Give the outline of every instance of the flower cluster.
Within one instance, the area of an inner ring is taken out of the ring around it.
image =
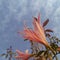
[[[35,17],[33,18],[33,22],[32,23],[33,24],[33,29],[29,28],[26,25],[24,25],[24,28],[23,31],[20,31],[19,34],[21,34],[23,38],[33,42],[36,42],[39,43],[45,46],[46,47],[46,50],[38,52],[37,54],[30,54],[28,53],[27,49],[25,53],[21,52],[22,51],[16,50],[17,53],[18,54],[18,56],[15,56],[15,58],[17,58],[17,59],[28,60],[29,58],[33,56],[40,56],[41,57],[40,55],[43,52],[44,54],[43,54],[43,57],[45,55],[47,56],[49,55],[50,59],[52,59],[51,57],[52,57],[51,53],[50,52],[52,52],[53,56],[55,56],[57,52],[56,52],[56,49],[57,51],[60,51],[60,47],[56,48],[55,45],[59,46],[53,42],[50,41],[50,45],[46,39],[46,38],[48,36],[48,38],[50,39],[50,36],[52,36],[49,33],[46,33],[46,32],[54,32],[51,29],[45,29],[44,27],[47,25],[48,22],[49,22],[49,19],[46,20],[45,22],[43,23],[43,25],[41,24],[41,20],[40,20],[40,14],[38,15],[38,18]],[[49,54],[47,52],[49,52]],[[53,44],[54,43],[54,44]],[[54,48],[53,47],[54,47]],[[45,54],[46,53],[46,54]],[[47,55],[46,55],[47,54]],[[46,57],[47,58],[47,57]],[[40,58],[39,59],[40,59]],[[46,60],[47,60],[47,59]]]
[[[14,52],[12,51],[12,46],[10,46],[11,47],[6,50],[6,53],[1,54],[0,56],[5,56],[5,58],[8,58],[9,60],[12,60],[12,59],[14,57],[15,59],[17,59],[17,60],[29,60],[31,58],[31,60],[33,59],[33,60],[53,60],[55,58],[56,60],[59,60],[57,59],[57,54],[60,54],[60,46],[59,46],[59,42],[60,42],[59,38],[58,38],[52,34],[52,35],[50,34],[51,31],[53,33],[53,30],[50,29],[46,29],[45,26],[48,24],[49,21],[49,19],[46,20],[46,21],[43,22],[43,24],[41,24],[40,14],[38,15],[38,18],[35,17],[33,17],[33,22],[32,22],[33,28],[29,28],[26,26],[26,24],[24,24],[24,29],[22,31],[19,32],[20,35],[22,35],[23,38],[24,38],[24,40],[29,40],[30,43],[31,43],[31,50],[33,51],[30,53],[28,52],[28,50],[25,51],[25,52],[23,52],[19,50],[16,50],[16,52]],[[42,46],[42,49],[41,49]],[[16,53],[17,53],[17,54]],[[14,56],[13,56],[14,55]]]

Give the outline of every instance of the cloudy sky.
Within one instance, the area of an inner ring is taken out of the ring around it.
[[[19,50],[23,50],[23,51],[30,48],[29,45],[30,45],[28,41],[26,42],[24,42],[23,38],[21,38],[19,34],[17,32],[21,30],[23,27],[23,21],[25,20],[29,26],[32,22],[32,18],[33,16],[37,16],[39,12],[41,15],[41,20],[42,22],[48,18],[50,19],[50,21],[48,25],[48,27],[52,28],[53,29],[55,33],[54,34],[60,38],[59,35],[60,37],[60,0],[0,0],[0,55],[1,53],[6,51],[6,47],[7,48],[11,45],[12,46],[14,50],[19,49]],[[5,60],[5,59],[1,57],[0,60]]]

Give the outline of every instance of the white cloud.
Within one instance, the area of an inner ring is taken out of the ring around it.
[[[35,14],[39,12],[40,12],[40,11],[43,6],[45,13],[45,17],[50,18],[48,17],[52,17],[49,19],[51,19],[54,26],[53,28],[56,35],[58,34],[60,37],[60,32],[59,34],[60,30],[60,24],[59,26],[60,22],[60,7],[57,5],[56,4],[60,3],[60,1],[58,0],[59,1],[55,0],[45,0],[47,1],[43,0],[32,0],[31,5],[30,3],[31,11],[33,11],[34,14],[35,12]],[[41,14],[44,15],[44,13]]]
[[[55,4],[57,0],[47,0],[47,2],[45,6],[44,5],[46,16],[46,17],[50,17],[48,16],[52,14],[55,7],[54,8],[54,4]]]
[[[33,10],[33,14],[35,14],[35,15],[40,12],[41,8],[45,6],[46,2],[45,0],[32,0],[30,4],[30,8],[32,12]]]
[[[1,25],[0,29],[4,30],[8,25],[6,24],[8,23],[12,20],[10,19],[13,18],[14,20],[15,16],[14,18],[15,15],[17,19],[18,22],[18,20],[21,21],[21,17],[25,14],[27,13],[27,7],[26,9],[27,5],[27,0],[21,0],[23,1],[17,0],[10,0],[6,1],[8,0],[5,1],[3,0],[3,2],[0,1],[1,3],[1,9],[0,7],[1,11],[0,10],[1,14],[0,15],[4,14],[3,15],[2,18],[5,17],[3,18],[5,19],[1,19],[0,24],[1,22],[0,27]],[[6,12],[8,9],[8,13]],[[20,8],[20,12],[19,10]],[[5,9],[5,7],[6,7],[6,8]],[[12,17],[12,16],[13,16],[14,17]]]
[[[57,36],[60,36],[60,7],[58,7],[55,11],[52,18],[53,18],[53,22],[54,28],[53,26],[54,31]]]
[[[11,13],[16,13],[14,14],[18,17],[16,17],[17,19],[17,21],[19,21],[20,23],[22,16],[26,15],[28,10],[27,5],[28,0],[21,0],[23,1],[17,0],[11,0],[9,4],[9,9]]]
[[[45,11],[45,13],[42,13],[42,15],[45,15],[45,17],[50,17],[51,14],[51,19],[53,18],[55,23],[54,24],[58,24],[59,22],[58,20],[60,20],[60,17],[59,17],[60,16],[60,13],[59,12],[60,12],[60,7],[57,6],[57,7],[54,6],[56,4],[57,0],[47,0],[45,1],[45,0],[30,0],[28,4],[28,0],[9,0],[8,1],[7,0],[3,2],[7,2],[8,5],[5,6],[8,8],[6,10],[8,9],[9,10],[9,13],[6,14],[6,15],[4,16],[4,20],[2,20],[0,25],[1,25],[0,30],[2,28],[2,30],[4,30],[6,26],[7,27],[8,26],[7,23],[9,23],[10,22],[10,19],[14,15],[15,17],[12,18],[17,18],[17,21],[20,22],[22,17],[22,16],[29,14],[29,11],[31,11],[34,15],[37,15],[39,12],[42,12],[40,11],[43,8],[45,9],[43,11]],[[2,0],[1,0],[1,2],[3,5]],[[56,11],[53,9],[56,8]],[[4,8],[4,6],[2,6]],[[58,1],[59,2],[59,0]],[[30,14],[30,15],[32,15]],[[1,8],[0,8],[1,9]],[[5,10],[4,10],[5,11]],[[3,11],[2,11],[3,12]],[[55,11],[55,12],[54,11]],[[4,12],[5,13],[5,12]],[[53,13],[54,12],[54,13]],[[2,17],[3,17],[3,16]]]

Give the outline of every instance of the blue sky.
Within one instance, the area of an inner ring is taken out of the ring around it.
[[[6,51],[6,47],[7,49],[11,44],[13,48],[13,49],[17,50],[15,49],[23,50],[23,51],[30,48],[30,46],[29,41],[25,42],[24,42],[23,38],[21,38],[19,34],[17,32],[21,30],[22,30],[23,26],[23,21],[25,20],[29,26],[30,26],[30,25],[32,22],[32,17],[34,16],[38,16],[38,12],[39,13],[41,14],[41,18],[42,22],[48,18],[50,19],[50,21],[48,25],[48,27],[52,28],[53,29],[55,33],[54,34],[58,37],[60,38],[60,0],[0,0],[0,54]],[[5,60],[5,59],[1,57],[0,60]]]

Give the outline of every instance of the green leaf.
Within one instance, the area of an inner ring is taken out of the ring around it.
[[[44,54],[45,55],[49,52],[45,51]]]
[[[48,33],[46,33],[46,37],[50,37],[51,35]]]
[[[43,52],[44,52],[46,51],[42,51],[38,52],[38,53],[36,57],[40,56]]]
[[[5,56],[7,54],[4,53],[0,55],[1,56]]]
[[[58,45],[54,43],[51,43],[51,46],[55,51],[58,47]]]
[[[5,58],[9,57],[8,56],[8,54],[6,54]]]

